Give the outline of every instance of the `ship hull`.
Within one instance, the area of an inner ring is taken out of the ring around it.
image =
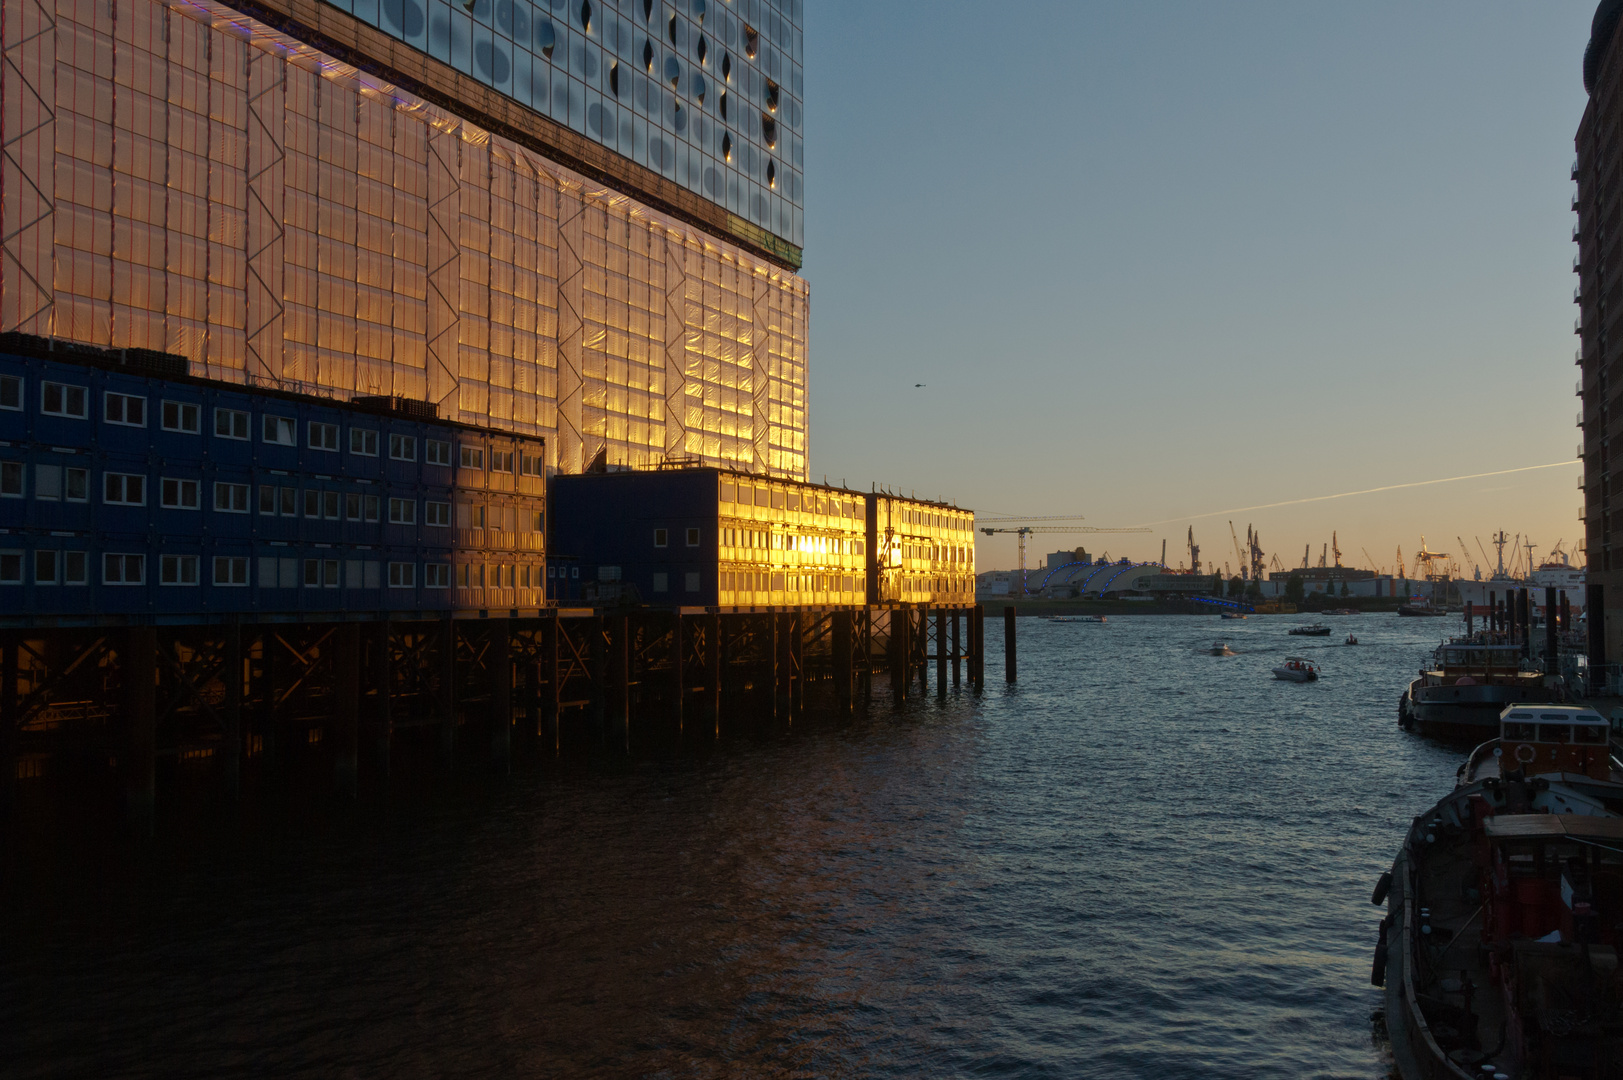
[[[1516,682],[1466,685],[1448,684],[1429,684],[1424,680],[1417,680],[1409,686],[1408,721],[1405,725],[1427,736],[1441,741],[1478,744],[1497,735],[1500,715],[1506,706],[1527,702],[1549,700],[1550,692],[1540,681],[1520,680]]]

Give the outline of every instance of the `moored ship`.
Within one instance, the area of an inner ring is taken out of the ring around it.
[[[1521,1080],[1600,1080],[1618,1076],[1623,1060],[1623,981],[1617,954],[1623,938],[1623,775],[1612,755],[1607,722],[1592,710],[1572,706],[1529,704],[1505,709],[1497,737],[1477,749],[1450,794],[1415,820],[1390,871],[1382,877],[1371,900],[1386,904],[1371,979],[1386,990],[1385,1018],[1395,1065],[1403,1079],[1511,1076]]]
[[[1456,640],[1437,647],[1432,668],[1422,669],[1399,701],[1399,725],[1436,739],[1475,744],[1496,734],[1501,711],[1509,705],[1564,696],[1561,679],[1524,669],[1522,647],[1516,644],[1496,644],[1470,640]]]

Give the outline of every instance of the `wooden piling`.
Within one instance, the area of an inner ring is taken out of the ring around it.
[[[937,689],[937,697],[944,697],[947,691],[948,639],[946,628],[947,610],[938,606],[936,610],[935,627],[935,650]]]
[[[243,742],[242,711],[244,680],[244,667],[240,620],[231,616],[225,627],[225,638],[223,680],[224,685],[222,766],[224,787],[228,800],[234,803],[240,794],[242,746]]]
[[[333,681],[332,743],[334,755],[334,787],[340,794],[353,797],[357,793],[361,662],[360,649],[360,624],[355,622],[345,622],[337,625],[333,635],[330,677]]]
[[[1017,681],[1016,628],[1016,609],[1011,605],[1004,608],[1004,622],[1006,682],[1011,684]]]
[[[792,716],[798,717],[803,714],[805,699],[805,684],[806,678],[804,650],[805,636],[807,632],[806,617],[802,612],[796,611],[789,616],[790,632],[789,647],[789,672],[792,680],[790,688],[790,711]]]
[[[19,690],[21,634],[0,634],[0,716],[0,855],[6,851],[12,838],[12,818],[15,812],[15,806],[20,730],[20,694]]]
[[[974,688],[978,691],[984,690],[985,657],[984,608],[982,604],[975,604],[971,611],[970,618],[971,647],[970,675]]]
[[[512,701],[513,679],[513,664],[511,654],[511,635],[510,618],[499,618],[491,621],[487,646],[488,666],[492,678],[490,701],[491,737],[492,754],[498,771],[511,772],[513,709]]]
[[[960,627],[965,613],[962,609],[954,608],[951,615],[951,648],[952,682],[956,690],[960,685],[962,653],[960,634]]]
[[[125,779],[126,803],[132,830],[139,836],[152,836],[155,817],[155,749],[157,646],[155,629],[149,626],[133,626],[126,630],[124,655],[122,659],[127,731],[124,752],[119,763]]]
[[[685,655],[683,619],[680,610],[673,614],[672,622],[670,662],[672,671],[671,684],[673,704],[673,717],[678,735],[684,730],[685,697],[686,689],[684,674]]]
[[[390,772],[392,752],[392,733],[393,675],[391,651],[391,623],[386,619],[378,624],[375,631],[375,651],[372,668],[377,691],[376,725],[373,734],[373,766],[379,777],[387,778]]]
[[[707,618],[707,686],[706,693],[709,705],[709,716],[713,729],[713,735],[719,736],[721,723],[722,686],[724,654],[722,636],[722,621],[719,613],[712,612]]]
[[[456,701],[455,686],[456,664],[456,631],[454,619],[448,614],[441,622],[441,639],[439,656],[440,674],[440,746],[445,763],[449,764],[454,754],[456,742],[456,721],[455,717]]]
[[[628,749],[630,741],[629,718],[632,673],[631,650],[631,626],[629,616],[623,614],[610,619],[612,637],[610,643],[612,668],[611,683],[612,689],[610,723],[610,736],[615,745]]]
[[[1551,674],[1558,673],[1557,601],[1555,588],[1546,586],[1544,607],[1545,615],[1545,672]]]

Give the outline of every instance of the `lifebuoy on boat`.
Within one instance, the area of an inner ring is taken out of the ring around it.
[[[1536,752],[1533,747],[1527,744],[1520,744],[1515,753],[1516,759],[1525,764],[1533,762],[1536,756]]]

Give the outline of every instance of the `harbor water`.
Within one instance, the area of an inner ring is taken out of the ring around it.
[[[1389,1074],[1370,964],[1381,912],[1368,899],[1411,818],[1449,788],[1461,753],[1398,731],[1397,696],[1453,621],[1329,616],[1330,639],[1287,638],[1296,617],[1113,617],[1104,625],[1020,620],[1020,683],[916,698],[896,712],[881,698],[852,720],[817,719],[647,755],[570,754],[495,777],[471,762],[452,776],[408,780],[350,807],[292,801],[189,828],[163,822],[158,839],[137,851],[78,842],[24,853],[0,894],[0,1069],[8,1076],[916,1077],[1375,1078]],[[1273,680],[1269,669],[1294,652],[1321,663],[1323,681],[1300,685]],[[987,618],[988,676],[1000,678],[1001,619]],[[1238,655],[1209,655],[1219,637]]]

